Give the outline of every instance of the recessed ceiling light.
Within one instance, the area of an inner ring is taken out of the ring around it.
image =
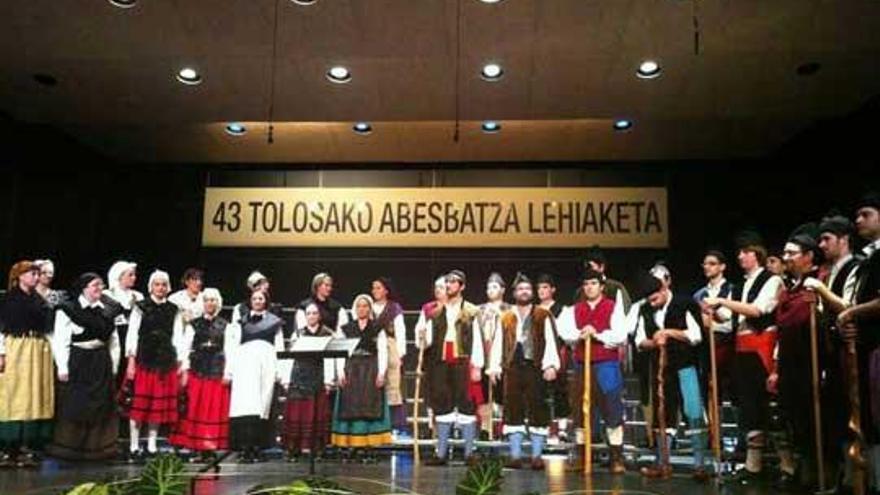
[[[353,125],[353,131],[358,134],[363,135],[371,134],[372,128],[370,124],[366,122],[358,122]]]
[[[481,127],[484,133],[498,133],[501,129],[501,124],[495,121],[484,121]]]
[[[51,87],[57,85],[58,81],[54,76],[47,74],[42,73],[38,73],[33,76],[34,80],[38,83],[42,85]]]
[[[200,84],[202,80],[201,76],[195,69],[187,67],[180,70],[177,75],[177,80],[184,84],[191,85],[195,85]]]
[[[499,3],[503,0],[479,0],[483,3],[492,4]]]
[[[335,66],[330,68],[327,72],[327,78],[332,82],[341,84],[349,82],[351,79],[351,74],[349,70],[345,67],[341,66]]]
[[[637,73],[637,77],[644,79],[652,79],[660,76],[661,70],[659,63],[653,60],[644,60],[639,66]]]
[[[484,65],[482,69],[480,74],[482,79],[492,82],[499,80],[503,75],[503,69],[499,64],[495,63],[489,63]]]
[[[626,131],[632,128],[633,124],[632,121],[625,119],[619,119],[614,122],[613,127],[615,131]]]
[[[136,0],[109,0],[110,4],[116,7],[125,9],[134,7],[136,3]]]
[[[821,66],[818,62],[810,62],[799,65],[796,70],[796,73],[801,76],[808,76],[812,75],[816,73],[820,70]]]
[[[315,4],[318,0],[291,0],[296,4],[306,6]]]
[[[230,135],[235,136],[239,136],[244,135],[247,131],[246,127],[242,123],[233,122],[235,123],[230,123],[226,126],[225,131]]]

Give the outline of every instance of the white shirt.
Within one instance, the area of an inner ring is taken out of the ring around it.
[[[782,278],[777,275],[773,275],[766,281],[753,302],[749,303],[747,301],[748,295],[757,277],[766,269],[762,268],[758,268],[746,276],[744,285],[742,291],[740,302],[753,305],[759,310],[762,315],[767,315],[772,313],[775,309],[778,303],[778,295],[781,289],[784,285]],[[749,327],[748,323],[745,318],[740,318],[740,324],[739,332],[756,330]]]
[[[553,328],[552,313],[544,322],[544,336],[545,342],[544,355],[542,356],[541,369],[546,370],[550,368],[559,369],[561,366],[559,358],[559,354],[556,345],[556,340]],[[488,371],[490,373],[502,373],[502,362],[504,331],[496,331],[492,344],[492,348],[490,354],[490,365]],[[516,338],[518,343],[522,344],[528,336],[528,331],[524,328],[526,321],[521,315],[519,307],[515,306],[510,310],[516,317]],[[529,304],[528,309],[528,314],[532,314],[533,306]]]
[[[476,316],[471,322],[472,339],[472,346],[470,355],[471,359],[471,365],[476,368],[483,369],[485,362],[483,344]],[[454,342],[456,335],[454,323],[457,321],[464,301],[460,300],[457,304],[447,303],[444,308],[447,324],[444,335],[444,342]],[[425,338],[425,347],[431,347],[433,340],[433,320],[428,320],[425,324],[426,333]]]
[[[620,346],[626,342],[628,333],[626,324],[627,318],[623,306],[621,291],[617,291],[616,299],[608,328],[596,328],[600,333],[595,336],[596,340],[603,344],[605,348],[612,349]],[[561,338],[569,343],[574,343],[582,340],[580,330],[577,326],[575,317],[574,306],[568,306],[563,308],[557,320],[557,330]],[[585,301],[591,309],[595,309],[601,299],[592,303]]]
[[[675,330],[685,330],[685,335],[691,345],[694,346],[698,344],[702,341],[701,327],[689,310],[686,314],[686,329],[672,329]],[[666,303],[663,307],[654,312],[654,321],[658,329],[665,329],[665,320],[667,311],[674,295],[670,293]],[[636,347],[639,348],[641,343],[647,340],[644,319],[638,318],[635,342]]]
[[[132,311],[125,343],[125,355],[128,357],[133,357],[137,355],[138,342],[139,338],[139,330],[141,325],[143,314],[139,308],[135,306]],[[179,314],[174,319],[172,334],[172,343],[177,353],[177,360],[181,361],[186,351],[184,339],[184,331],[182,319]],[[157,300],[152,296],[150,296],[153,301],[157,303],[162,303],[163,301]]]
[[[395,317],[392,323],[394,327],[395,342],[398,354],[401,359],[406,355],[407,340],[406,337],[406,329],[403,314],[401,313]],[[382,303],[374,302],[372,307],[373,313],[377,318],[382,313],[387,303]]]
[[[135,303],[143,300],[145,296],[136,290],[117,288],[118,289],[106,290],[105,289],[104,294],[118,302],[125,310],[131,310]],[[126,325],[128,324],[128,320],[125,314],[119,314],[116,318],[114,323],[118,326]]]
[[[858,293],[859,287],[858,288],[860,266],[852,270],[845,283],[843,299],[855,305],[855,299]],[[875,252],[880,249],[880,239],[877,239],[863,248],[862,252],[866,260]]]
[[[715,309],[715,316],[712,320],[712,330],[717,333],[728,334],[733,331],[732,320],[733,312],[728,308],[722,306]],[[710,280],[705,287],[707,296],[708,297],[718,298],[722,287],[726,283],[726,279],[722,277],[715,286]],[[728,297],[732,297],[732,292]]]
[[[113,363],[113,374],[117,371],[120,355],[120,344],[117,332],[114,329],[107,343],[97,339],[72,343],[72,337],[83,333],[85,329],[72,321],[64,311],[60,310],[56,312],[53,334],[51,338],[51,346],[57,368],[58,375],[69,375],[69,358],[71,345],[85,349],[94,349],[107,346]],[[104,305],[99,301],[91,303],[81,294],[77,300],[81,308],[98,308],[103,309]]]
[[[247,355],[240,352],[241,347],[242,329],[240,321],[235,323],[231,323],[227,326],[224,339],[225,369],[224,376],[227,380],[233,378],[233,371],[240,361],[247,359]],[[278,359],[276,363],[276,378],[279,382],[290,378],[290,368],[292,364],[292,360],[288,359]],[[283,326],[279,326],[276,332],[273,345],[276,352],[281,352],[285,351],[285,345],[283,331]],[[251,310],[250,315],[265,315],[266,311],[255,312]],[[255,340],[248,343],[259,342],[263,342],[259,340]]]
[[[186,289],[175,292],[167,299],[178,306],[184,315],[188,315],[188,319],[194,319],[203,315],[204,307],[203,292],[199,292],[194,299]]]

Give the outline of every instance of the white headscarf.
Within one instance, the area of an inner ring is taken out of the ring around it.
[[[206,288],[202,293],[203,300],[210,298],[216,299],[218,302],[218,313],[222,310],[223,302],[222,296],[218,289],[214,288]]]
[[[248,277],[246,282],[247,286],[250,290],[254,290],[257,285],[261,282],[269,279],[260,272],[255,270]]]
[[[163,280],[168,284],[170,289],[170,278],[168,273],[164,271],[156,269],[150,276],[148,282],[148,289],[152,287],[153,283],[158,280]]]
[[[127,261],[116,261],[111,267],[108,272],[107,281],[108,287],[111,292],[114,292],[120,289],[120,277],[127,271],[136,269],[137,265],[136,263]]]

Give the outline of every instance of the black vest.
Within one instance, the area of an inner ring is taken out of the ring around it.
[[[862,262],[857,269],[857,286],[858,288],[855,299],[856,304],[863,304],[871,301],[877,299],[880,292],[880,250],[877,250],[869,257]],[[856,323],[860,330],[859,334],[865,346],[872,349],[880,345],[880,319],[876,318],[862,318]]]
[[[663,325],[665,329],[687,330],[687,315],[689,312],[699,326],[701,323],[700,308],[692,298],[677,294],[674,294],[666,312]],[[694,345],[674,339],[667,339],[667,350],[668,362],[667,369],[672,370],[677,370],[691,366],[697,366],[699,362],[699,349],[701,345]],[[657,310],[646,302],[640,306],[640,317],[643,321],[646,338],[652,338],[659,328],[654,319]]]
[[[290,380],[289,391],[288,396],[294,399],[303,399],[312,398],[324,385],[324,358],[320,357],[302,357],[294,359]],[[333,335],[333,331],[325,326],[323,326],[313,333],[304,328],[300,329],[296,332],[299,337],[309,336],[318,337],[328,337]]]
[[[51,332],[49,307],[43,298],[37,294],[35,290],[28,295],[16,287],[8,291],[0,311],[0,330],[6,336],[21,336],[30,334],[43,335]]]
[[[175,319],[178,315],[179,310],[176,305],[168,301],[159,304],[155,303],[150,296],[142,301],[138,302],[137,306],[142,314],[141,323],[138,332],[138,339],[137,362],[142,366],[148,369],[160,371],[169,371],[174,367],[177,361],[176,351],[172,342]]]
[[[359,326],[357,320],[353,320],[345,324],[341,329],[346,339],[352,339],[356,338],[360,339],[359,343],[355,350],[355,353],[367,354],[372,355],[377,355],[377,340],[379,333],[382,329],[377,326],[374,321],[370,320],[366,327],[362,331]]]
[[[108,342],[112,336],[115,329],[114,319],[121,310],[121,305],[101,299],[105,307],[83,308],[78,301],[68,301],[58,306],[58,311],[62,311],[73,323],[83,328],[83,332],[71,336],[71,342],[84,342],[94,340]]]
[[[746,303],[752,303],[756,300],[762,289],[767,282],[773,275],[769,270],[763,269],[755,280],[746,296]],[[745,318],[745,322],[749,325],[754,332],[759,333],[763,331],[774,324],[774,314],[772,313],[764,315],[754,318]],[[740,318],[741,316],[734,312],[733,317],[733,325],[734,331],[738,330]],[[742,300],[742,288],[737,287],[734,293],[734,298],[737,302]]]
[[[241,339],[240,343],[244,344],[252,341],[261,340],[270,344],[274,345],[276,336],[278,331],[283,331],[284,320],[269,312],[266,312],[261,315],[252,315],[248,314],[246,318],[241,321]]]
[[[209,320],[202,316],[189,322],[194,332],[192,346],[190,353],[190,366],[193,372],[201,376],[212,377],[219,377],[223,375],[225,364],[224,345],[226,328],[229,322],[219,316]]]

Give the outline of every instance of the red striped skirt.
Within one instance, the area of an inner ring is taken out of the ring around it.
[[[160,372],[149,370],[137,365],[133,389],[133,398],[129,417],[137,422],[157,424],[169,424],[176,423],[178,419],[178,406],[179,380],[176,368],[166,372]]]
[[[228,449],[230,396],[230,387],[222,384],[222,378],[206,378],[190,373],[186,389],[187,399],[187,410],[184,417],[181,417],[169,439],[172,445],[198,451],[217,450],[224,450]]]
[[[330,407],[327,393],[323,391],[317,397],[317,405],[314,398],[302,399],[288,399],[286,404],[284,438],[287,449],[297,451],[310,448],[314,434],[317,450],[320,450],[329,443],[330,419]]]

